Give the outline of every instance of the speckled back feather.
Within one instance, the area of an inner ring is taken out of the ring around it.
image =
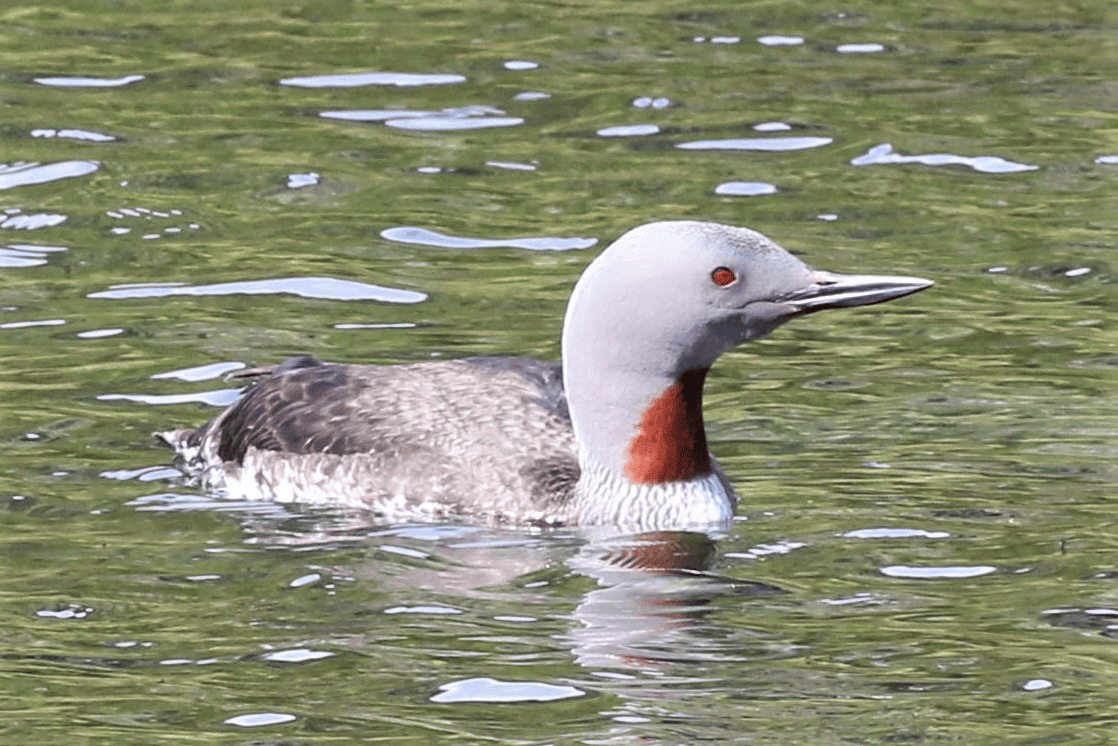
[[[288,360],[250,388],[239,402],[198,430],[165,432],[162,437],[181,453],[198,452],[204,483],[236,496],[284,500],[291,491],[302,501],[362,505],[395,515],[412,512],[441,515],[481,512],[496,521],[563,523],[580,470],[559,365],[522,358],[481,358],[390,367],[327,364],[305,357]]]

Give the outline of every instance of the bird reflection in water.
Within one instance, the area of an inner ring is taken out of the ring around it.
[[[569,562],[574,569],[597,580],[600,587],[586,593],[573,614],[583,625],[567,634],[578,663],[588,668],[663,669],[675,664],[707,662],[722,645],[711,646],[698,631],[704,628],[704,618],[718,609],[717,598],[764,598],[784,592],[774,585],[725,577],[708,571],[716,555],[717,543],[709,534],[697,532],[651,532],[596,541],[588,544]]]

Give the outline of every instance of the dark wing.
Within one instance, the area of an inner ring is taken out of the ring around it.
[[[527,359],[487,358],[398,366],[362,366],[325,364],[311,358],[299,358],[253,375],[266,375],[216,419],[185,437],[188,446],[201,446],[222,461],[243,465],[250,449],[285,454],[360,455],[354,462],[370,470],[369,492],[408,482],[408,492],[424,496],[441,495],[464,506],[489,502],[492,512],[515,513],[515,498],[498,497],[517,495],[542,509],[559,509],[569,498],[580,473],[559,365]]]
[[[356,407],[370,381],[354,374],[349,366],[320,363],[308,364],[305,358],[297,365],[282,364],[268,377],[250,388],[241,400],[230,408],[220,419],[221,434],[217,452],[222,460],[241,463],[249,447],[292,453],[327,453],[339,455],[376,451],[384,445],[377,411]]]

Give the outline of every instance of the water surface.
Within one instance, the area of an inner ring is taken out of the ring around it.
[[[667,3],[511,6],[422,2],[393,7],[364,2],[114,5],[77,1],[0,9],[0,473],[3,742],[451,743],[934,742],[1108,743],[1116,725],[1118,546],[1112,505],[1118,452],[1115,307],[1118,30],[1111,3],[862,3],[844,8],[715,2],[695,11]],[[376,525],[368,516],[224,501],[187,486],[150,432],[201,423],[237,394],[223,374],[307,352],[328,360],[395,363],[499,353],[557,358],[560,317],[573,281],[588,261],[629,226],[671,217],[715,220],[758,228],[821,269],[933,277],[935,290],[893,304],[811,317],[726,356],[707,381],[707,419],[713,448],[744,498],[730,535],[604,542],[569,531],[539,534],[463,525]]]

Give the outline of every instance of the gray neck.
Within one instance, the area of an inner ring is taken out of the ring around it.
[[[579,449],[580,477],[575,489],[574,518],[581,526],[609,525],[629,533],[656,530],[725,531],[735,512],[736,496],[731,485],[708,454],[701,416],[701,389],[704,370],[682,374],[684,379],[690,378],[691,402],[671,396],[687,383],[672,376],[609,368],[601,371],[591,363],[600,358],[564,355],[564,375],[572,421]],[[667,432],[667,448],[647,426],[648,419],[666,399],[692,407],[694,419],[682,445]],[[633,455],[649,437],[654,443],[645,443],[645,458]]]
[[[587,366],[571,365],[565,358],[563,375],[573,427],[582,462],[582,454],[589,456],[599,465],[617,475],[625,474],[628,447],[638,433],[643,414],[659,395],[675,383],[669,378],[617,372],[607,377],[596,373]]]
[[[679,481],[711,472],[701,414],[701,391],[707,368],[688,366],[688,358],[670,345],[657,343],[657,335],[649,329],[634,329],[631,316],[620,325],[611,323],[599,313],[586,313],[585,308],[611,310],[609,302],[589,302],[582,284],[575,290],[565,321],[563,335],[563,374],[569,409],[584,471],[590,462],[614,475],[642,484]]]

